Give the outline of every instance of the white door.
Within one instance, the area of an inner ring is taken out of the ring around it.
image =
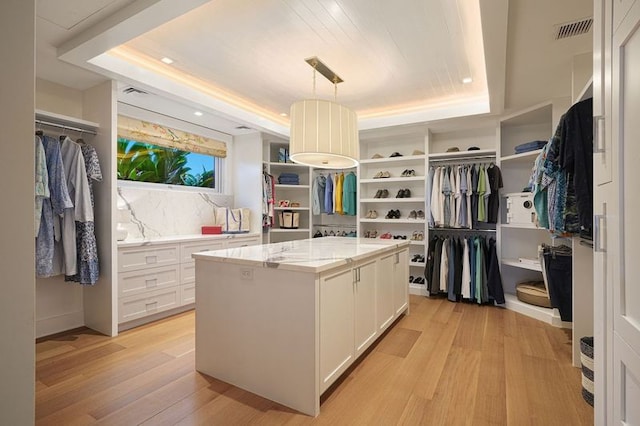
[[[640,2],[636,0],[614,31],[612,49],[612,141],[619,151],[617,177],[619,184],[620,197],[612,216],[615,223],[615,210],[619,209],[618,227],[611,228],[617,235],[616,241],[620,255],[608,260],[613,268],[613,358],[613,405],[612,409],[614,424],[640,425],[640,225],[640,170],[640,59]],[[633,2],[614,0],[614,17],[622,15],[616,12],[616,7],[627,7]]]
[[[356,270],[355,295],[355,351],[356,357],[365,351],[374,340],[377,334],[376,317],[376,260],[374,260],[358,265]]]

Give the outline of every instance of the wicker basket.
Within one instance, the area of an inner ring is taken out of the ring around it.
[[[581,358],[582,370],[582,395],[585,401],[592,406],[594,405],[594,346],[593,337],[584,337],[580,339]]]

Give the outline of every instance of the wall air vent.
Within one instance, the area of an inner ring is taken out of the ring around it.
[[[148,93],[142,90],[132,87],[128,87],[123,90],[123,93],[130,94],[140,94],[144,95],[148,94]]]
[[[588,33],[591,29],[594,18],[590,17],[562,24],[558,24],[554,26],[554,39],[558,40],[576,36]]]

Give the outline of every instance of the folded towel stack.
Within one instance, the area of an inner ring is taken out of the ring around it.
[[[299,175],[295,173],[290,173],[286,172],[288,173],[281,173],[278,178],[278,183],[280,184],[293,185],[299,185]]]
[[[530,142],[524,143],[516,146],[515,149],[515,153],[518,154],[532,151],[537,150],[542,148],[546,145],[547,141],[532,141]]]

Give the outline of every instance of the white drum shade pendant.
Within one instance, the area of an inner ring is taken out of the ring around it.
[[[292,105],[290,111],[291,126],[289,151],[290,159],[297,163],[319,168],[337,169],[354,167],[358,164],[359,152],[359,143],[356,113],[348,108],[331,101],[313,99],[298,101]]]
[[[316,99],[297,101],[290,108],[290,129],[289,158],[297,163],[317,168],[336,169],[351,168],[357,166],[359,155],[359,139],[356,113],[350,109],[335,102]],[[313,81],[314,97],[315,95],[315,83],[316,70],[334,84],[335,95],[337,98],[337,84],[344,81],[316,57],[304,60],[314,68]]]

